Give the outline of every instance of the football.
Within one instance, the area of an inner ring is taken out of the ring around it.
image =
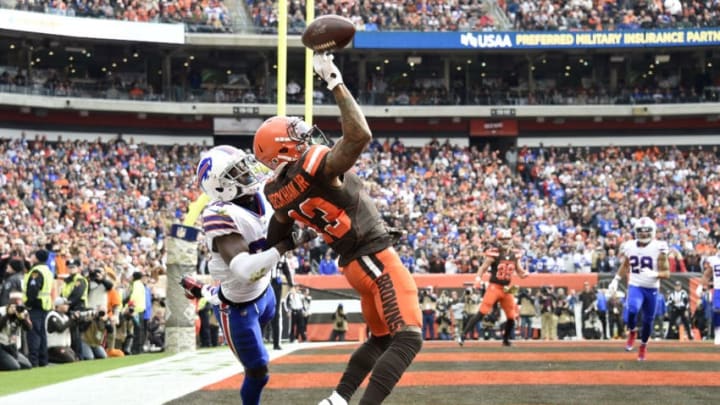
[[[302,43],[308,48],[316,52],[326,52],[341,49],[347,46],[353,38],[355,33],[355,27],[351,20],[341,16],[335,15],[325,15],[317,18],[308,25],[302,36]]]

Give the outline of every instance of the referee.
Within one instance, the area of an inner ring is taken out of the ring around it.
[[[287,256],[283,256],[271,272],[271,283],[276,299],[276,303],[275,314],[270,323],[272,336],[273,348],[275,350],[283,350],[280,345],[281,329],[281,321],[282,287],[283,283],[282,279],[282,275],[284,275],[288,285],[291,288],[294,284],[293,277],[287,262]],[[287,254],[292,254],[292,252],[288,252]]]
[[[670,310],[670,318],[669,329],[674,328],[672,327],[678,328],[678,317],[684,327],[689,340],[693,340],[692,331],[688,316],[688,308],[689,300],[687,292],[683,290],[680,280],[675,282],[674,290],[670,295],[668,306]],[[678,329],[678,339],[680,338]]]

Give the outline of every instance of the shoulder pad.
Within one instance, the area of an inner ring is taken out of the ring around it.
[[[312,145],[303,155],[301,159],[302,161],[302,166],[303,170],[312,176],[315,175],[322,162],[324,158],[330,150],[330,148],[324,145]]]
[[[497,247],[493,247],[491,248],[490,248],[484,252],[485,256],[492,257],[498,257],[499,255],[499,250]]]
[[[230,213],[224,209],[222,205],[213,205],[207,207],[204,211],[202,217],[202,222],[203,230],[206,234],[212,231],[219,231],[225,233],[229,231],[235,231],[237,228],[235,223]]]

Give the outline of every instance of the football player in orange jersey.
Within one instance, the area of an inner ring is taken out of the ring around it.
[[[392,246],[392,237],[373,202],[365,190],[362,179],[351,171],[360,155],[371,141],[372,135],[365,118],[353,96],[343,83],[341,75],[329,54],[315,54],[313,70],[327,82],[340,110],[343,136],[331,147],[315,142],[326,139],[320,130],[296,117],[275,116],[265,121],[255,133],[254,152],[258,160],[274,171],[274,175],[266,184],[264,192],[275,211],[269,225],[267,240],[270,244],[285,238],[294,221],[315,229],[330,247],[340,255],[339,263],[350,285],[360,294],[362,313],[372,335],[353,354],[334,392],[320,404],[345,405],[369,373],[371,378],[359,404],[380,404],[387,397],[422,347],[421,325],[422,321],[415,281]]]
[[[485,258],[477,273],[476,281],[480,281],[486,270],[491,274],[488,286],[477,314],[468,320],[463,332],[458,338],[458,343],[462,346],[464,342],[464,336],[472,330],[492,309],[496,302],[499,302],[506,316],[506,320],[503,337],[503,345],[510,346],[510,335],[515,326],[516,310],[515,298],[511,290],[510,285],[513,273],[515,273],[521,278],[528,277],[528,272],[520,265],[520,252],[514,248],[511,231],[504,229],[497,232],[497,243],[487,250],[484,254]]]

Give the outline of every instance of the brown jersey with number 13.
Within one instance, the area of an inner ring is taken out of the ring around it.
[[[274,209],[316,230],[330,247],[340,255],[339,265],[344,266],[358,257],[381,251],[391,245],[391,238],[385,230],[385,225],[374,204],[364,189],[361,179],[355,173],[347,172],[343,175],[340,187],[330,186],[328,179],[321,178],[326,156],[330,149],[322,145],[312,145],[298,161],[285,166],[266,184],[264,192]]]

